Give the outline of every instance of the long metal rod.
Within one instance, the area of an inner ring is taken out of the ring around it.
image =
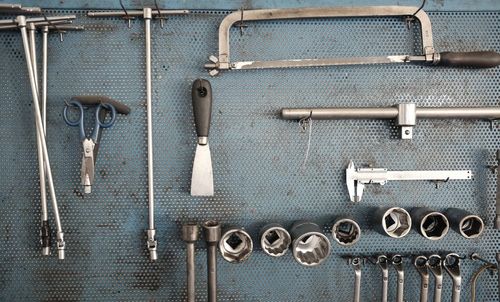
[[[25,23],[34,23],[41,22],[54,21],[71,20],[76,19],[76,15],[68,15],[64,16],[53,16],[41,17],[31,18],[27,19],[23,16],[25,19]],[[19,24],[17,17],[16,19],[12,19],[0,20],[0,25],[4,25]]]
[[[217,244],[211,244],[207,246],[207,262],[208,284],[208,302],[217,302],[217,273],[216,269],[217,265]]]
[[[190,302],[195,302],[195,248],[194,243],[190,243],[186,245],[187,253],[186,257],[187,259],[186,264],[187,262],[187,301]]]
[[[152,12],[151,8],[144,8],[143,13],[144,20],[145,38],[146,77],[147,121],[147,139],[148,161],[148,205],[149,213],[148,246],[150,253],[150,259],[154,261],[157,259],[156,245],[156,241],[154,237],[155,233],[154,210],[154,191],[153,146],[153,136],[152,113],[152,91],[151,68],[151,24]]]
[[[89,17],[127,17],[125,16],[139,17],[144,15],[144,10],[127,10],[126,14],[123,10],[120,11],[112,11],[92,12],[88,12],[87,15]],[[151,9],[151,16],[174,15],[178,15],[189,14],[190,10],[160,10],[159,13],[157,9]]]
[[[45,176],[46,172],[45,163],[43,157],[41,142],[42,138],[38,129],[37,130],[36,136],[37,142],[37,149],[39,170],[40,188],[41,214],[41,233],[43,234],[44,230],[43,228],[48,225],[47,193],[46,190],[46,181]],[[30,50],[30,55],[33,71],[36,88],[38,94],[40,93],[38,77],[36,47],[36,29],[34,23],[27,23],[28,27]],[[50,255],[50,246],[47,246],[46,247],[42,236],[42,255],[46,256]],[[44,138],[46,133],[45,126],[45,116],[44,107],[42,103],[42,116],[43,136]],[[38,128],[38,124],[34,125]]]
[[[54,217],[56,222],[58,246],[58,253],[59,259],[64,259],[65,242],[64,241],[62,228],[60,220],[56,196],[48,152],[43,130],[43,126],[39,103],[38,93],[32,63],[26,26],[26,18],[23,16],[18,16],[16,19],[19,26],[22,38],[28,72],[32,95],[35,114],[36,129],[38,134],[41,138],[42,153],[45,164],[46,174],[49,186],[54,213]]]
[[[395,119],[399,113],[397,107],[338,107],[336,108],[283,108],[281,114],[283,119],[296,120],[309,117],[322,120],[349,119]],[[500,107],[434,107],[416,107],[416,118],[441,119],[447,118],[450,119],[496,119],[500,117]]]

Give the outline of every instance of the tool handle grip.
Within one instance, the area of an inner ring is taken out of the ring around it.
[[[443,66],[456,67],[462,67],[485,68],[491,68],[500,65],[500,54],[496,52],[492,51],[479,51],[475,52],[444,52],[440,53],[440,60],[438,64]]]
[[[74,96],[73,95],[72,100],[76,100],[78,101],[83,105],[89,106],[103,104],[109,104],[113,106],[115,108],[117,113],[128,115],[129,114],[131,110],[129,107],[124,104],[120,102],[105,96],[93,95],[86,95],[84,96]]]
[[[198,79],[194,81],[192,88],[192,101],[194,117],[197,135],[199,137],[208,137],[210,127],[212,106],[212,91],[211,86],[209,81],[204,79]]]

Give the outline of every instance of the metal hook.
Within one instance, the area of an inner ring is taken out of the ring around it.
[[[426,3],[426,0],[422,0],[422,2],[420,6],[411,16],[408,16],[405,18],[406,22],[408,31],[410,28],[410,24],[415,20],[415,16],[423,9]]]
[[[128,27],[130,30],[131,26],[131,20],[136,19],[133,17],[129,16],[129,15],[123,3],[122,4],[122,0],[119,0],[119,3],[121,7],[125,14],[125,16],[123,16],[123,20],[124,19],[128,21]]]
[[[442,183],[446,183],[450,180],[449,176],[447,179],[443,180],[436,180],[434,181],[435,185],[435,188],[438,189],[439,189],[440,184]]]
[[[62,31],[53,23],[47,18],[46,14],[42,11],[41,13],[46,22],[50,25],[49,26],[53,28],[59,33],[60,37],[60,42],[62,42],[64,41],[63,37],[64,31]]]
[[[154,3],[155,3],[155,7],[158,13],[158,16],[154,18],[160,20],[160,26],[163,30],[164,26],[164,20],[167,20],[167,18],[163,16],[162,17],[161,10],[160,11],[159,7],[157,3],[157,0],[155,0]]]
[[[242,6],[240,10],[241,12],[241,18],[240,20],[235,26],[239,27],[240,32],[240,36],[243,36],[243,28],[249,27],[248,26],[244,24],[244,9]]]

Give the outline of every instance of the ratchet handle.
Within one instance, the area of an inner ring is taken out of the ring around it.
[[[212,91],[211,86],[209,81],[204,79],[198,79],[193,82],[192,88],[192,102],[196,131],[198,137],[208,137],[210,127],[212,106]]]
[[[117,113],[128,115],[130,113],[131,109],[127,106],[124,104],[120,102],[105,96],[93,95],[87,95],[85,96],[73,96],[72,99],[73,100],[79,101],[82,105],[87,106],[92,106],[102,104],[109,104],[113,106],[116,110]]]
[[[461,67],[484,68],[491,68],[500,65],[500,54],[496,52],[492,51],[479,51],[475,52],[444,52],[440,53],[440,59],[438,65],[446,66],[451,67]]]

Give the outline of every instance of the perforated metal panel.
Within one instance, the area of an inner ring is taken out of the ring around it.
[[[214,92],[211,144],[216,192],[213,198],[194,198],[188,195],[195,142],[190,93],[192,81],[198,77],[208,77],[203,68],[208,56],[217,52],[217,27],[227,12],[200,12],[187,16],[170,17],[164,29],[153,22],[153,100],[156,213],[159,260],[150,264],[145,246],[147,215],[146,128],[143,21],[135,20],[131,29],[121,19],[87,19],[82,11],[53,11],[78,14],[78,23],[86,24],[86,31],[66,34],[62,44],[54,33],[49,42],[49,93],[47,138],[67,246],[67,259],[41,258],[38,239],[40,211],[37,163],[31,97],[19,32],[0,32],[1,155],[0,202],[0,301],[28,300],[157,300],[180,301],[185,299],[185,249],[179,235],[182,222],[216,219],[226,225],[245,226],[257,243],[260,226],[275,221],[289,227],[294,220],[308,219],[327,226],[336,215],[351,215],[362,225],[362,240],[349,249],[334,244],[331,258],[318,268],[302,268],[290,255],[272,260],[257,247],[248,262],[232,265],[219,258],[218,288],[220,301],[351,301],[354,272],[340,256],[350,254],[457,252],[464,255],[476,251],[490,260],[500,248],[500,234],[492,228],[496,178],[486,166],[493,165],[500,132],[485,121],[419,121],[412,141],[399,141],[394,123],[386,121],[314,121],[309,159],[305,169],[301,170],[307,143],[307,133],[301,132],[297,122],[280,120],[278,112],[283,107],[322,106],[387,106],[408,100],[422,106],[498,106],[500,69],[477,70],[403,65],[385,65],[226,72],[211,81]],[[231,30],[232,60],[342,57],[412,53],[419,49],[418,27],[408,29],[400,18],[352,19],[251,22],[241,37],[237,28]],[[468,241],[451,231],[442,241],[430,242],[413,231],[407,237],[397,240],[382,236],[371,229],[369,221],[373,209],[380,206],[428,206],[440,211],[452,206],[467,209],[482,216],[488,225],[484,236]],[[120,100],[133,109],[129,116],[120,116],[113,128],[104,130],[96,167],[96,182],[91,195],[83,195],[79,175],[81,152],[77,129],[65,126],[61,114],[65,99],[81,94],[101,94]],[[500,50],[499,12],[430,13],[437,51]],[[349,160],[395,170],[418,169],[473,169],[474,181],[451,181],[437,190],[427,182],[391,182],[383,187],[369,187],[359,205],[349,202],[343,172]],[[369,264],[363,266],[362,301],[378,301],[380,294],[381,275],[378,268]],[[196,253],[197,299],[206,300],[206,259],[204,243],[199,241]],[[479,301],[498,301],[496,276],[484,274],[478,287]],[[406,259],[406,301],[417,301],[421,279]],[[463,261],[463,302],[470,297],[470,277],[479,264]],[[390,268],[390,300],[394,300],[396,288],[395,271]],[[452,280],[445,275],[443,297],[449,301]]]

